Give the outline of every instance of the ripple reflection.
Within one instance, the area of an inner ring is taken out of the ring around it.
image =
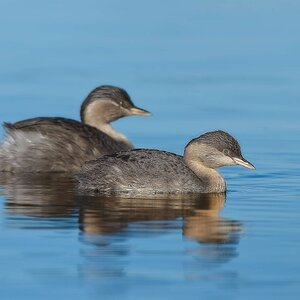
[[[129,270],[128,261],[133,255],[164,260],[169,256],[189,257],[198,263],[187,267],[190,277],[198,277],[194,273],[195,269],[209,268],[212,264],[216,266],[226,262],[237,256],[237,246],[242,225],[239,221],[227,219],[220,216],[220,212],[225,206],[225,194],[196,195],[182,196],[177,195],[161,199],[136,199],[101,196],[87,196],[77,195],[74,189],[74,183],[72,179],[61,175],[25,176],[6,174],[1,174],[0,183],[5,200],[4,210],[8,227],[27,229],[66,229],[79,230],[79,236],[82,249],[81,256],[85,258],[85,262],[80,265],[79,272],[89,277],[118,277],[128,275]],[[163,244],[156,244],[150,249],[145,249],[134,252],[135,243],[131,240],[142,240],[149,239],[156,243],[157,239]],[[171,234],[182,234],[184,239],[179,242],[175,240],[170,243],[162,238]]]

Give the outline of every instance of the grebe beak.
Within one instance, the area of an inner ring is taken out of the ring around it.
[[[135,107],[133,107],[129,109],[130,116],[131,115],[147,116],[149,116],[152,114],[150,112],[141,108]]]
[[[238,165],[242,166],[246,168],[255,170],[256,169],[255,166],[245,159],[243,158],[232,158],[234,162]]]

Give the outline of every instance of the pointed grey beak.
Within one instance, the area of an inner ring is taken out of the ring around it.
[[[250,162],[243,158],[242,159],[238,158],[232,158],[234,162],[238,165],[240,165],[246,168],[255,170],[256,169],[255,166],[250,163]]]
[[[133,107],[129,109],[130,115],[148,116],[149,116],[152,114],[148,111],[137,107]]]

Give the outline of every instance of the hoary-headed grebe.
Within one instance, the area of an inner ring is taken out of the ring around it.
[[[103,155],[110,154],[120,151],[129,150],[133,148],[133,146],[127,137],[113,129],[109,122],[111,122],[125,116],[136,115],[146,116],[151,114],[149,112],[134,105],[126,91],[120,88],[106,85],[98,87],[89,94],[82,104],[80,113],[81,115],[81,122],[75,120],[64,118],[52,118],[50,117],[29,119],[12,124],[4,123],[7,134],[6,138],[0,147],[0,171],[17,172],[70,172],[78,170],[85,162]]]
[[[215,168],[225,166],[240,165],[250,169],[256,168],[242,156],[239,143],[230,135],[223,131],[215,131],[206,133],[190,141],[185,148],[183,157],[172,153],[163,151],[146,149],[138,149],[107,155],[86,163],[79,172],[75,175],[78,181],[78,187],[80,191],[95,192],[113,194],[125,193],[141,195],[172,193],[219,193],[227,191],[225,181]]]

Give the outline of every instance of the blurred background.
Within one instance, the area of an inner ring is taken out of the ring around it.
[[[208,130],[222,128],[228,130],[242,138],[245,135],[266,138],[276,129],[276,133],[283,136],[288,132],[299,133],[298,113],[299,79],[299,14],[300,4],[296,1],[192,1],[119,1],[115,0],[59,1],[30,1],[1,0],[0,25],[1,46],[0,53],[0,82],[1,120],[11,121],[34,116],[62,116],[77,118],[81,102],[91,89],[101,84],[111,84],[123,87],[129,92],[135,102],[153,112],[153,119],[131,118],[122,120],[114,125],[130,136],[137,146],[161,147],[179,151],[190,138]]]
[[[299,234],[300,190],[299,183],[300,117],[300,1],[260,0],[249,1],[227,0],[146,1],[130,0],[50,0],[0,0],[0,121],[14,121],[39,116],[62,116],[79,120],[79,108],[86,95],[97,86],[105,84],[117,85],[126,89],[135,103],[153,113],[149,118],[123,118],[112,125],[129,137],[136,147],[157,148],[179,153],[190,139],[209,130],[222,129],[228,131],[240,141],[245,157],[257,167],[256,172],[236,167],[222,170],[228,185],[227,198],[201,201],[131,202],[115,200],[77,199],[64,179],[28,181],[16,178],[0,178],[1,188],[0,236],[1,294],[6,299],[48,299],[70,297],[74,299],[171,299],[254,299],[298,299],[300,288]]]

